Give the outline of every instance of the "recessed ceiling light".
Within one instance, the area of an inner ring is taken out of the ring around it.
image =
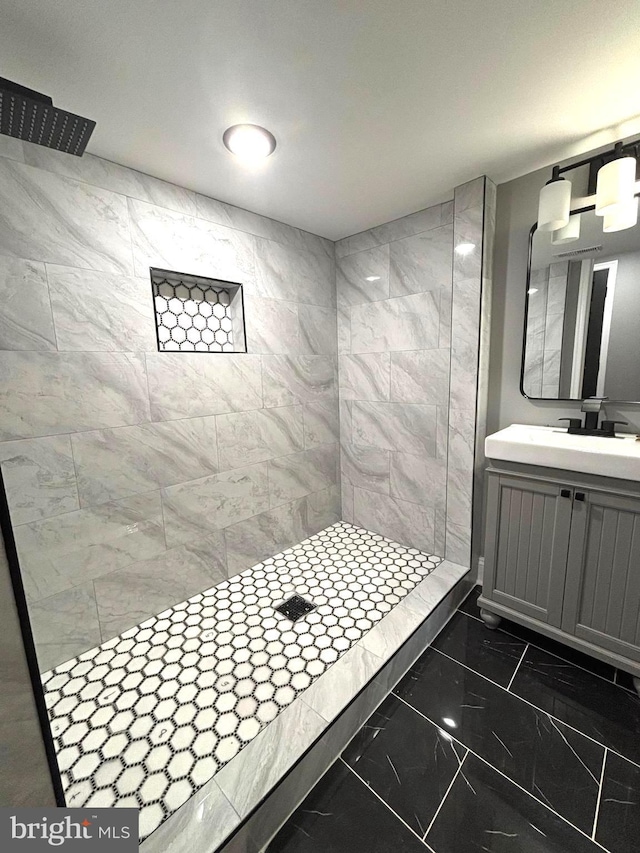
[[[251,124],[239,124],[227,128],[223,135],[223,142],[226,148],[241,159],[250,160],[259,160],[267,157],[276,149],[276,139],[266,128]]]
[[[380,276],[367,276],[365,280],[371,282],[375,281],[380,280]]]
[[[455,247],[455,251],[459,254],[464,256],[469,254],[476,248],[476,244],[470,243],[462,243]]]

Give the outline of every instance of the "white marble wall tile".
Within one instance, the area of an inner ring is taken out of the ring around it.
[[[154,558],[137,562],[97,579],[94,584],[101,634],[103,642],[176,604],[219,583],[227,577],[224,536],[221,531],[212,536],[168,550]]]
[[[123,196],[6,159],[0,159],[0,208],[3,212],[3,227],[0,231],[0,254],[60,264],[113,272],[131,273],[131,245],[126,200]]]
[[[392,452],[390,460],[390,494],[395,497],[428,506],[445,508],[446,504],[447,468],[446,459],[435,459],[430,457],[398,452]]]
[[[390,452],[379,448],[347,443],[343,443],[341,449],[341,474],[343,479],[353,486],[386,494],[390,493]]]
[[[2,257],[0,261],[0,302],[2,309],[0,316],[0,350],[40,350],[49,351],[57,349],[46,275],[44,264],[10,257]]]
[[[446,551],[446,505],[443,507],[435,507],[435,525],[434,548],[434,553],[438,555],[445,555]]]
[[[341,520],[341,497],[339,485],[337,483],[329,488],[309,494],[302,500],[302,510],[306,537],[310,536]]]
[[[315,253],[303,252],[276,242],[257,237],[255,243],[256,288],[260,296],[331,307],[335,302],[332,259]]]
[[[458,408],[475,408],[478,367],[480,308],[480,279],[472,279],[458,282],[454,285],[452,323],[453,331],[451,350],[451,406]]]
[[[336,277],[337,299],[339,304],[346,306],[385,299],[389,297],[389,262],[390,255],[388,244],[341,258],[336,261]]]
[[[441,205],[441,224],[444,225],[453,224],[453,219],[454,203],[453,200],[446,202]]]
[[[347,354],[351,352],[351,313],[350,306],[346,306],[340,302],[337,303],[337,350],[338,354]]]
[[[447,519],[446,526],[446,559],[465,567],[470,567],[471,563],[471,528],[470,524],[458,525]]]
[[[337,258],[368,249],[400,239],[447,224],[447,219],[450,214],[450,206],[446,204],[436,205],[349,237],[343,239],[337,242],[335,248]]]
[[[166,549],[159,492],[153,492],[17,526],[14,531],[27,596],[33,602],[133,563],[160,554]]]
[[[108,430],[82,432],[71,436],[81,504],[87,506],[121,498],[213,474],[218,471],[218,453],[215,417],[208,417],[139,425]]]
[[[73,511],[79,509],[78,490],[69,436],[65,435],[0,443],[0,462],[13,526]]]
[[[561,313],[555,314],[547,312],[546,318],[545,339],[544,341],[545,351],[554,350],[561,350],[562,346],[562,341],[564,321],[564,314]]]
[[[346,706],[375,675],[382,665],[382,660],[375,654],[357,643],[332,665],[330,669],[317,679],[305,690],[301,700],[328,722],[332,722]]]
[[[351,329],[352,349],[353,353],[374,352],[383,352],[437,347],[439,338],[439,291],[434,291],[389,299],[379,302],[353,306],[351,310]]]
[[[358,643],[356,647],[359,646],[385,661],[393,655],[420,625],[428,614],[418,614],[415,610],[407,607],[404,599],[384,616],[383,620],[375,624]],[[422,583],[426,583],[427,578]]]
[[[433,553],[434,533],[434,509],[385,495],[355,488],[354,493],[354,524],[387,537],[407,547],[413,547],[428,553]]]
[[[268,464],[268,469],[270,504],[272,508],[304,496],[327,488],[335,484],[338,478],[338,456],[337,445],[323,445],[316,448],[273,459]]]
[[[143,355],[128,353],[64,353],[0,352],[0,440],[6,440],[80,431],[90,429],[115,427],[149,420],[149,404]]]
[[[560,350],[549,350],[545,349],[543,359],[542,398],[557,398],[559,391],[559,386],[561,355]]]
[[[197,193],[196,198],[198,216],[204,219],[234,228],[301,250],[308,250],[332,259],[334,252],[332,241],[303,230],[232,205],[217,200]]]
[[[552,314],[564,314],[567,284],[567,272],[563,275],[551,276],[549,279],[548,288],[547,313]]]
[[[4,157],[22,162],[24,162],[24,149],[23,142],[15,138],[4,135],[0,135],[0,157]]]
[[[237,468],[293,453],[304,448],[302,406],[290,406],[223,415],[218,416],[217,421],[220,466],[221,470]]]
[[[195,853],[203,853],[207,849],[216,850],[238,825],[240,819],[216,783],[212,778],[142,842],[140,849],[141,853]]]
[[[224,532],[229,576],[234,575],[296,544],[308,535],[305,527],[304,498],[283,505],[227,527]]]
[[[433,290],[450,286],[452,278],[452,259],[453,225],[445,225],[390,244],[390,296],[399,296]]]
[[[48,265],[47,271],[57,343],[59,351],[149,351],[157,348],[155,325],[155,318],[150,279],[146,279],[52,265]]]
[[[351,401],[340,399],[339,402],[340,429],[340,439],[341,443],[353,443],[353,419],[352,414],[353,402]]]
[[[449,447],[448,468],[447,513],[448,520],[457,525],[471,525],[471,506],[473,479],[475,436],[475,429],[476,421],[475,410],[451,408],[449,414]]]
[[[146,355],[152,421],[167,420],[258,409],[263,406],[260,356],[241,354],[151,353]]]
[[[352,439],[354,443],[390,450],[396,450],[421,455],[436,456],[436,407],[431,405],[376,402],[364,402],[354,401],[352,405]]]
[[[130,216],[135,274],[142,277],[149,276],[149,267],[155,267],[241,283],[251,282],[254,278],[253,247],[254,237],[245,233],[137,200],[129,199],[128,205]]]
[[[468,567],[456,563],[448,559],[444,559],[426,579],[407,594],[401,603],[418,614],[423,620],[445,598],[452,589],[469,571]]]
[[[29,614],[37,650],[38,664],[42,673],[76,656],[82,652],[99,644],[101,640],[95,599],[92,584],[85,584],[52,596],[30,605]]]
[[[346,481],[346,478],[342,478],[341,485],[341,494],[342,518],[349,523],[353,523],[354,507],[354,488],[350,483]]]
[[[442,349],[451,347],[452,305],[453,296],[452,291],[452,286],[440,288],[439,319],[439,330],[438,347]]]
[[[333,444],[338,442],[340,438],[339,411],[338,400],[324,402],[315,402],[304,404],[303,409],[304,448],[309,449],[324,444]]]
[[[482,271],[482,242],[483,220],[484,216],[482,204],[460,210],[456,199],[455,212],[454,216],[455,244],[467,243],[475,245],[474,251],[463,254],[454,251],[453,264],[453,276],[454,282],[473,278],[479,279]]]
[[[481,176],[465,183],[455,188],[454,197],[454,214],[465,211],[470,208],[482,208],[484,202],[485,184],[485,178]]]
[[[263,375],[264,403],[266,407],[286,406],[295,404],[333,400],[337,398],[337,369],[335,357],[325,356],[303,356],[293,357],[276,355],[263,357]]]
[[[266,463],[261,463],[166,488],[162,493],[166,540],[168,547],[206,537],[215,531],[269,509],[269,495]]]
[[[34,144],[25,143],[25,162],[41,169],[71,178],[187,214],[196,215],[195,193],[177,185],[163,181],[152,176],[87,153],[80,157],[71,157],[63,153]]]
[[[289,705],[238,754],[235,759],[222,768],[216,775],[216,782],[241,818],[246,816],[272,788],[310,745],[319,737],[326,726],[326,721],[302,701],[296,701]],[[289,735],[295,731],[295,738]]]
[[[297,303],[259,297],[248,291],[244,296],[244,308],[246,331],[247,351],[251,353],[296,355],[301,352],[299,315]]]
[[[390,397],[390,369],[391,357],[389,353],[380,352],[351,355],[343,355],[339,357],[339,391],[341,399],[349,400],[388,401]]]
[[[335,355],[337,348],[337,333],[336,312],[335,308],[326,308],[321,306],[309,305],[301,303],[298,307],[300,330],[300,350],[301,354],[324,355]]]
[[[449,398],[449,385],[450,353],[449,349],[435,349],[392,353],[390,368],[391,401],[407,403],[421,403],[437,405],[446,405]]]

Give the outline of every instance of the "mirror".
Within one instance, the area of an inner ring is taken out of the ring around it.
[[[611,233],[603,233],[603,222],[591,206],[571,213],[580,216],[580,237],[563,244],[553,245],[551,232],[539,232],[534,224],[530,236],[523,355],[521,374],[521,392],[528,398],[554,400],[580,400],[592,396],[605,396],[614,402],[640,402],[640,226]]]

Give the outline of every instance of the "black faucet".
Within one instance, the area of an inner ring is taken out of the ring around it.
[[[560,418],[561,421],[569,421],[569,425],[567,431],[570,434],[575,434],[615,438],[615,428],[616,424],[626,425],[628,422],[609,420],[603,420],[600,426],[598,425],[600,412],[604,403],[609,398],[605,397],[593,397],[582,400],[581,411],[585,413],[584,424],[582,423],[580,418]]]

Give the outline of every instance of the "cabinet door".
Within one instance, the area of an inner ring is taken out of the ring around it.
[[[489,474],[489,482],[483,587],[484,596],[513,610],[560,628],[565,583],[573,490],[555,484],[526,478]]]
[[[562,628],[571,634],[629,658],[640,661],[640,499],[620,496],[594,490],[584,491],[576,490],[573,508],[564,609]]]

